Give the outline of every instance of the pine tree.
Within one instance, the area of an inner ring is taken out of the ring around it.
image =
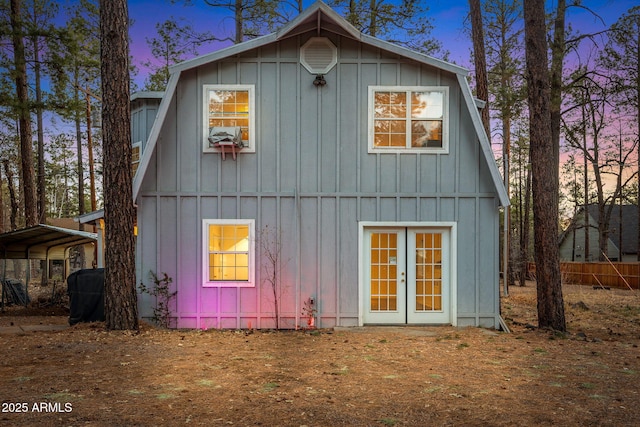
[[[534,218],[534,244],[536,268],[538,320],[540,327],[547,327],[560,331],[566,330],[559,260],[558,233],[558,165],[548,159],[553,158],[554,148],[552,141],[550,75],[547,56],[548,52],[545,19],[544,0],[526,0],[524,6],[525,32],[530,131],[530,154],[532,169],[533,206]]]
[[[188,23],[179,23],[177,19],[172,18],[156,25],[157,37],[146,39],[147,43],[151,50],[151,54],[155,60],[146,60],[142,65],[151,71],[145,82],[145,90],[152,91],[164,91],[169,79],[169,67],[174,64],[184,60],[190,55],[197,55],[197,48],[205,41],[214,38],[210,33],[196,33]]]
[[[620,109],[633,115],[635,123],[635,140],[640,139],[640,5],[630,9],[624,14],[619,19],[610,29],[608,42],[599,62],[607,69],[615,84],[613,90],[618,98]],[[638,190],[640,191],[640,161],[639,159],[637,167]],[[640,145],[638,144],[637,158],[640,159]],[[640,248],[640,227],[638,233],[638,245]],[[638,217],[640,221],[640,203],[638,209]],[[638,261],[640,261],[640,251],[638,251]],[[640,200],[640,192],[636,198]]]
[[[102,116],[104,155],[104,208],[105,230],[105,309],[106,325],[108,329],[123,330],[139,330],[135,271],[134,212],[132,193],[130,109],[129,99],[128,12],[126,0],[100,0],[101,71],[102,91],[104,100]]]
[[[334,0],[329,4],[336,9],[346,20],[363,33],[395,43],[423,53],[433,55],[438,54],[446,58],[448,52],[444,50],[441,43],[429,35],[434,28],[433,22],[428,13],[428,6],[421,2],[411,1],[393,2],[386,0]]]
[[[21,166],[25,221],[27,227],[36,225],[38,221],[37,210],[35,173],[33,168],[34,160],[32,141],[32,127],[30,106],[28,94],[28,85],[24,38],[26,29],[24,24],[21,0],[10,0],[10,15],[14,60],[14,67],[16,98],[16,109],[19,125]]]

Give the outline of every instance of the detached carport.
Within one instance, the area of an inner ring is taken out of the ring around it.
[[[49,276],[49,260],[67,260],[69,248],[76,246],[90,243],[95,245],[97,238],[97,234],[88,232],[40,224],[35,226],[0,234],[0,257],[3,261],[2,274],[2,303],[4,307],[6,271],[7,260],[45,260],[45,277]],[[26,280],[25,287],[27,294],[31,270],[28,265],[26,272]],[[68,277],[67,266],[65,261],[64,272],[64,277]]]

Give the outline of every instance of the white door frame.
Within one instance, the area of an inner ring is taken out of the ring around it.
[[[435,222],[408,221],[394,222],[384,221],[380,222],[370,221],[358,221],[358,229],[358,325],[363,326],[363,315],[366,308],[364,299],[365,291],[365,286],[369,286],[365,281],[366,274],[364,270],[365,266],[364,242],[365,228],[371,227],[382,228],[386,227],[393,228],[420,228],[449,229],[449,246],[450,250],[449,275],[450,304],[449,309],[451,319],[449,323],[453,326],[457,326],[457,223],[449,221]]]

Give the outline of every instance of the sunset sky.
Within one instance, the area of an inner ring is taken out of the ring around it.
[[[205,4],[203,0],[192,0],[193,6],[184,6],[182,2],[172,3],[168,0],[129,0],[129,17],[135,21],[131,31],[131,50],[134,60],[137,64],[152,57],[145,39],[156,36],[155,24],[173,17],[182,18],[198,31],[211,31],[217,34],[232,34],[233,24],[229,10],[213,8]],[[450,52],[450,60],[460,65],[470,68],[470,54],[471,44],[464,28],[469,25],[466,19],[469,7],[468,0],[430,0],[429,9],[435,27],[432,36],[443,43],[445,49]],[[620,15],[637,4],[637,0],[583,0],[583,4],[599,16],[601,20],[583,8],[569,8],[566,23],[582,33],[589,32],[602,31],[616,21]],[[225,46],[223,43],[200,48],[200,53],[204,54]],[[147,70],[139,66],[139,74],[136,82],[142,87]],[[555,7],[557,1],[548,1],[549,8]],[[305,0],[304,4],[307,8],[314,0]]]

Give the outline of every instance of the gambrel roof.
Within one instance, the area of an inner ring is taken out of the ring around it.
[[[471,116],[474,128],[479,140],[483,157],[486,162],[499,198],[501,207],[509,205],[509,200],[499,171],[495,162],[488,138],[484,130],[478,109],[467,80],[468,70],[464,68],[371,36],[363,34],[322,1],[318,0],[294,19],[276,32],[185,61],[170,67],[170,77],[165,94],[160,105],[138,168],[133,182],[133,199],[137,199],[143,179],[153,153],[170,104],[174,96],[181,72],[230,57],[313,30],[319,33],[323,30],[331,32],[406,58],[427,65],[452,73],[456,76],[463,95],[465,104]]]

